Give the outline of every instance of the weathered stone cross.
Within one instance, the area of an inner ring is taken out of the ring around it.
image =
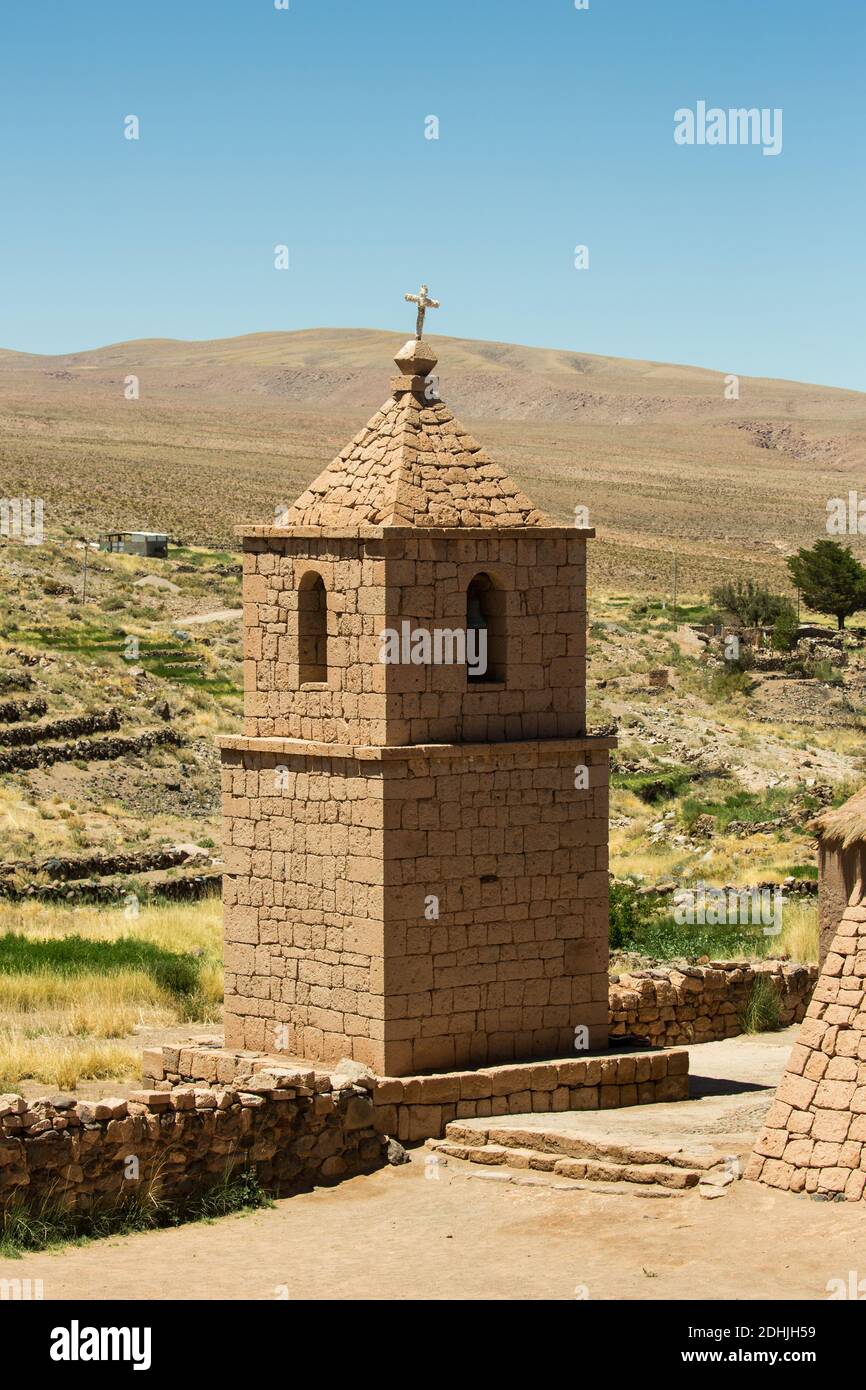
[[[422,285],[418,294],[405,294],[404,298],[408,302],[416,303],[418,307],[416,326],[416,339],[420,340],[422,336],[425,315],[427,308],[440,308],[440,302],[428,296],[428,285]]]

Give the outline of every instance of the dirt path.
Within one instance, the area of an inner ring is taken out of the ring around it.
[[[173,626],[182,628],[193,625],[207,624],[213,622],[220,622],[239,621],[243,615],[243,608],[231,609],[224,608],[186,617],[172,619]]]
[[[707,1202],[694,1193],[665,1199],[596,1195],[585,1190],[547,1191],[441,1170],[438,1180],[426,1180],[420,1160],[278,1203],[274,1209],[169,1231],[135,1236],[0,1263],[0,1278],[42,1278],[46,1299],[303,1299],[446,1300],[574,1299],[583,1288],[590,1299],[827,1299],[827,1280],[847,1277],[851,1268],[866,1275],[866,1223],[859,1205],[819,1203],[740,1182],[720,1200]]]

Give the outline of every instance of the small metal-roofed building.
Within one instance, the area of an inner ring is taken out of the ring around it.
[[[103,551],[130,554],[154,558],[167,558],[169,539],[167,533],[137,532],[114,532],[99,534],[99,549]]]

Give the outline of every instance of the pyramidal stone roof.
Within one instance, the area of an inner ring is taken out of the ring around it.
[[[838,926],[807,1011],[745,1176],[775,1188],[858,1202],[866,1197],[866,948],[866,899],[858,882]]]
[[[289,526],[345,527],[354,525],[489,528],[547,526],[552,524],[460,424],[431,388],[430,376],[438,358],[425,340],[410,339],[394,359],[401,373],[392,383],[393,395],[295,502],[283,520]]]

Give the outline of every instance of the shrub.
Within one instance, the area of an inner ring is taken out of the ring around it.
[[[730,663],[732,669],[713,672],[706,683],[705,694],[710,703],[728,702],[739,695],[746,695],[751,687],[751,679],[740,663]]]
[[[657,899],[649,895],[642,895],[634,883],[627,881],[611,881],[609,889],[609,907],[610,923],[609,938],[611,950],[634,949],[640,933],[658,922],[661,916],[661,909]]]
[[[638,798],[648,804],[653,804],[676,797],[692,779],[694,775],[692,769],[674,766],[669,768],[660,768],[638,773],[612,773],[611,786],[633,792]]]
[[[765,586],[750,579],[743,581],[727,581],[712,590],[713,601],[722,609],[731,614],[745,627],[767,626],[774,623],[784,614],[794,614],[791,602],[787,597],[771,593]]]
[[[809,659],[802,657],[796,656],[785,665],[789,673],[805,679],[811,679],[837,687],[844,685],[844,678],[828,659]]]
[[[793,608],[793,606],[778,615],[773,626],[772,639],[773,648],[778,651],[789,652],[795,648],[799,623]]]

